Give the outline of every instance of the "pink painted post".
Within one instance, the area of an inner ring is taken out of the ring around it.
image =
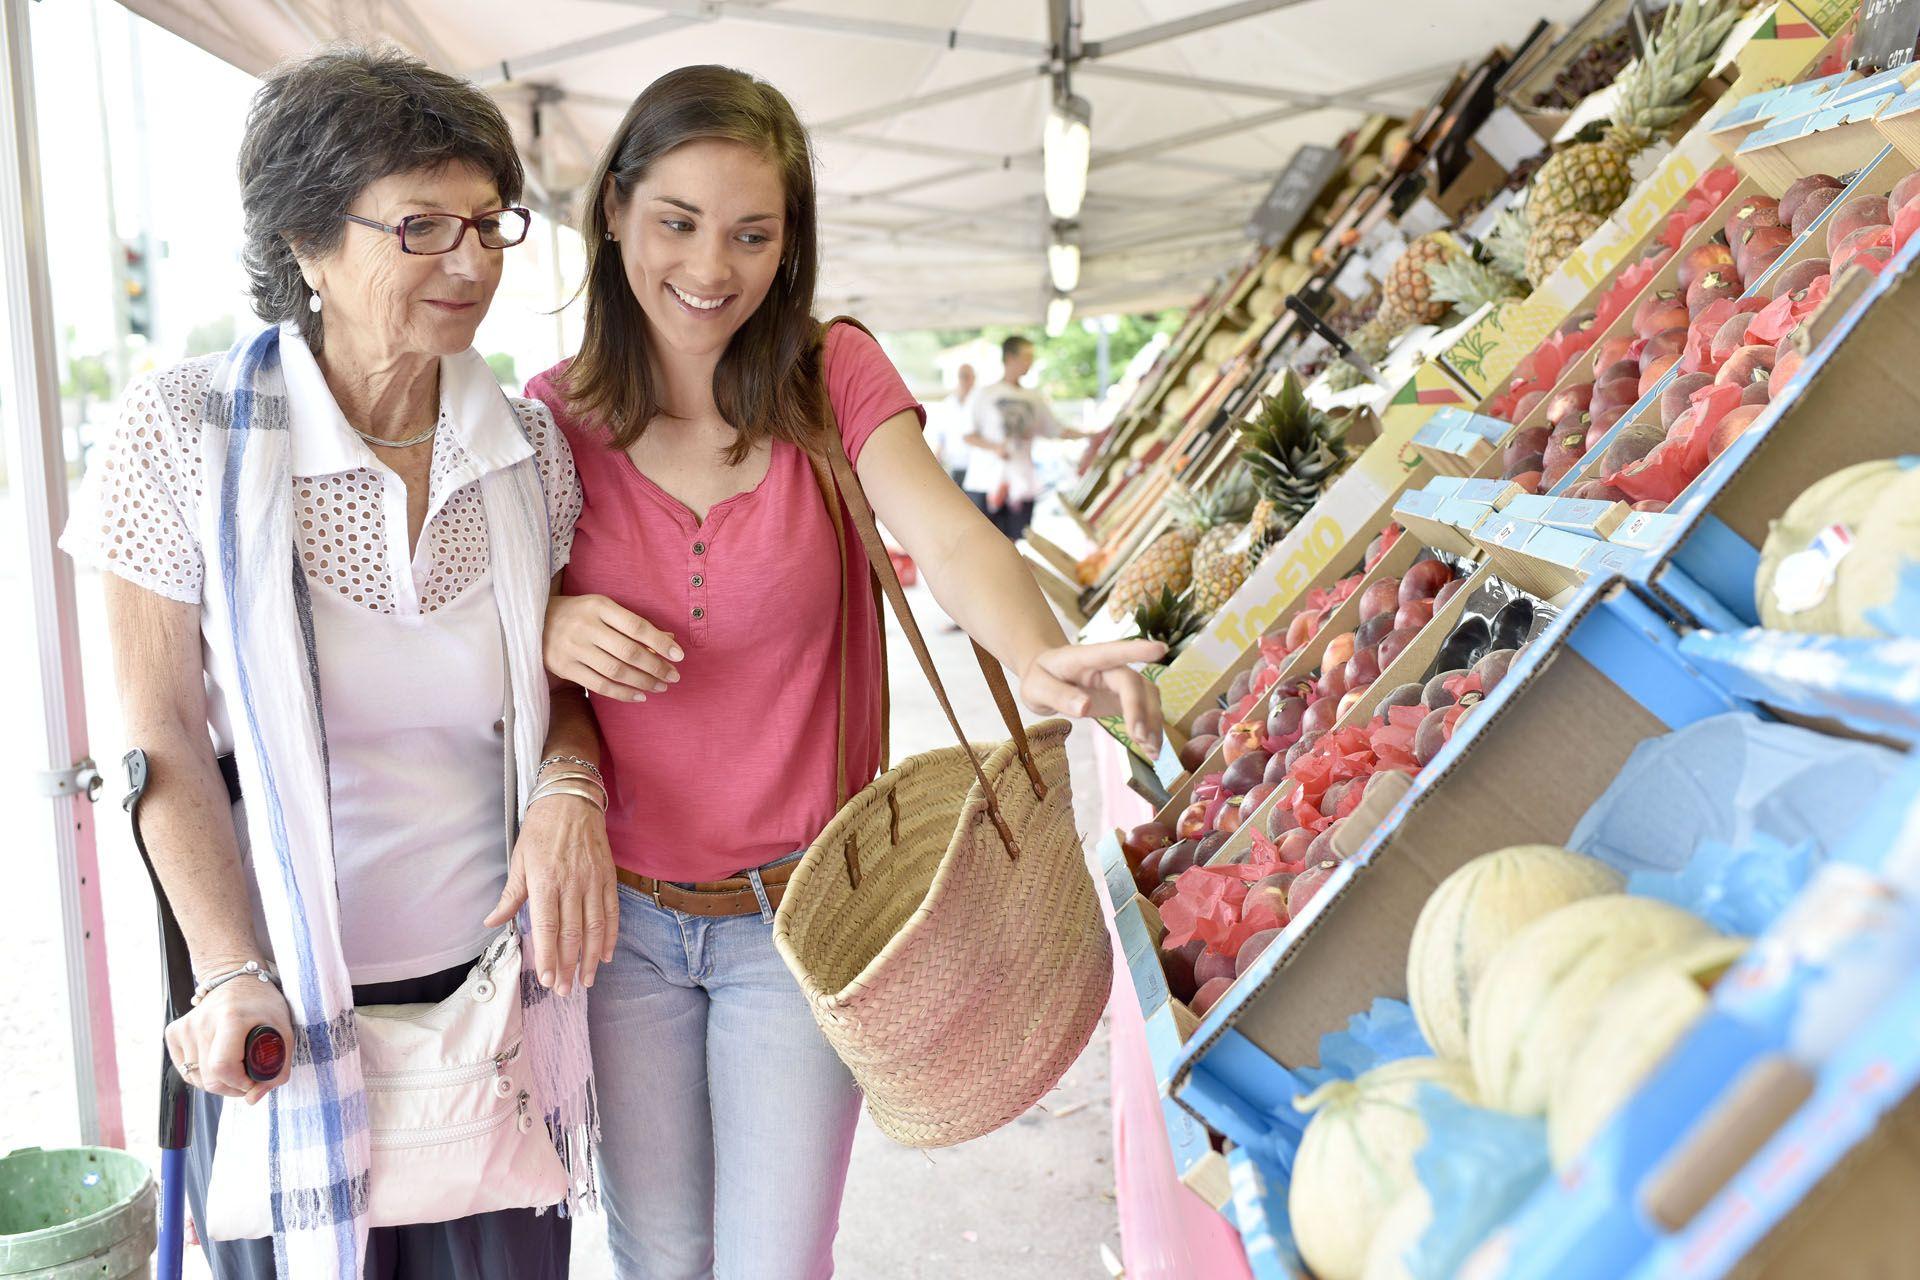
[[[1137,996],[1110,922],[1117,960],[1109,1011],[1116,1189],[1123,1257],[1129,1280],[1250,1280],[1251,1275],[1238,1232],[1231,1223],[1192,1192],[1177,1177]],[[1128,768],[1125,751],[1107,735],[1097,737],[1094,757],[1102,800],[1101,834],[1115,827],[1131,827],[1152,817],[1146,803],[1126,787]]]

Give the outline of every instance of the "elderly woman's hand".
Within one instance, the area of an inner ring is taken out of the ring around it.
[[[546,667],[552,675],[598,695],[625,701],[644,701],[649,692],[663,692],[680,677],[673,664],[685,656],[671,635],[607,597],[599,595],[567,596],[555,594],[548,604],[543,641]]]
[[[247,1037],[256,1026],[271,1026],[291,1046],[292,1015],[284,996],[274,984],[243,977],[220,985],[203,997],[201,1003],[165,1027],[165,1045],[176,1069],[188,1084],[224,1098],[240,1098],[251,1104],[285,1081],[293,1055],[287,1053],[279,1075],[267,1082],[254,1082],[247,1074],[244,1059]]]
[[[618,931],[619,912],[616,881],[603,811],[584,798],[562,793],[543,796],[528,806],[510,858],[508,881],[497,906],[485,923],[489,928],[504,925],[527,903],[530,908],[534,964],[542,984],[562,995],[571,993],[577,975],[580,986],[592,987],[598,966],[611,961]]]
[[[1021,698],[1036,711],[1078,718],[1123,716],[1132,739],[1149,753],[1158,753],[1163,725],[1158,689],[1131,665],[1156,661],[1165,655],[1165,645],[1155,641],[1131,640],[1102,643],[1062,646],[1041,651],[1021,677]]]

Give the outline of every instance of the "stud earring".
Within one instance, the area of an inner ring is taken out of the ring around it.
[[[604,239],[609,242],[615,242],[615,237],[611,231],[612,230],[608,230],[604,232],[603,231]]]
[[[323,304],[321,296],[317,292],[310,294],[308,306],[310,312],[315,313],[319,313],[322,309]]]

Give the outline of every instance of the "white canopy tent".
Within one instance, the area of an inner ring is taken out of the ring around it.
[[[1302,143],[1332,141],[1371,110],[1405,114],[1422,105],[1461,61],[1526,33],[1536,6],[1462,0],[873,0],[122,0],[128,7],[253,73],[330,38],[389,38],[494,92],[521,132],[538,202],[565,215],[598,151],[637,92],[661,72],[687,63],[722,62],[765,77],[789,95],[816,137],[825,241],[821,312],[852,311],[878,329],[1035,322],[1047,299],[1049,221],[1041,193],[1042,127],[1059,73],[1092,105],[1093,165],[1078,233],[1084,256],[1077,308],[1089,315],[1185,302],[1212,273],[1245,254],[1244,222],[1278,171]],[[1544,0],[1550,16],[1584,10],[1583,0]]]
[[[1537,17],[1572,17],[1587,0],[1267,0],[823,0],[122,0],[126,6],[251,73],[334,38],[391,39],[495,92],[521,132],[537,204],[564,218],[594,157],[634,94],[658,74],[685,63],[724,62],[766,77],[792,98],[818,140],[826,259],[820,311],[852,311],[879,329],[1035,322],[1048,299],[1046,248],[1052,233],[1042,193],[1041,132],[1052,97],[1067,86],[1093,107],[1090,190],[1076,232],[1085,254],[1077,305],[1094,315],[1184,302],[1218,269],[1245,256],[1244,221],[1298,145],[1330,142],[1372,110],[1406,114],[1429,100],[1436,83],[1497,40],[1518,40]],[[91,807],[103,777],[88,755],[71,564],[52,545],[66,515],[66,483],[27,0],[0,1],[0,269],[9,360],[5,390],[16,438],[47,753],[38,781],[60,878],[76,1083],[84,1141],[123,1142]]]

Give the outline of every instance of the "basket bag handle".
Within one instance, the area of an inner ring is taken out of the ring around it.
[[[844,505],[864,550],[875,587],[893,608],[920,666],[973,769],[990,818],[1011,858],[1019,855],[1013,834],[1003,817],[981,761],[959,721],[878,530],[870,505],[848,458],[827,390],[823,363],[819,377],[822,426],[821,448],[808,454],[831,517]],[[1000,663],[976,642],[971,647],[1037,798],[1044,798],[1048,790],[1035,760],[1017,705]],[[846,769],[847,701],[847,653],[850,610],[851,572],[843,536],[835,538],[840,561],[840,632],[837,713],[836,774],[838,803],[843,806],[850,797]],[[883,772],[887,765],[889,744],[885,624],[881,628],[882,684],[881,727]],[[846,323],[870,333],[856,320],[841,316],[821,327],[821,354],[824,359],[824,337],[833,324]],[[893,819],[897,839],[897,810]]]

